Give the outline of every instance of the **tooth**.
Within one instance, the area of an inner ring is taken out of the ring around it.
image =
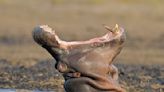
[[[115,28],[118,29],[118,24],[117,25],[116,23]]]
[[[114,30],[116,32],[120,31],[119,30],[119,28],[118,24],[116,24]]]

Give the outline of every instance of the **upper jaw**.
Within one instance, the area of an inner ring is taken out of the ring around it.
[[[34,29],[33,33],[33,37],[36,42],[41,45],[45,45],[46,42],[46,44],[51,43],[51,44],[49,45],[54,46],[58,48],[67,49],[70,47],[75,47],[81,45],[91,45],[95,43],[103,44],[107,42],[107,43],[113,40],[118,39],[122,41],[126,40],[125,39],[124,34],[125,33],[123,28],[119,27],[116,23],[116,26],[112,29],[111,30],[108,26],[104,26],[108,31],[104,36],[100,37],[93,38],[85,41],[75,41],[67,42],[60,39],[59,38],[55,32],[56,31],[51,30],[53,29],[51,28],[47,25],[44,25],[38,26]]]

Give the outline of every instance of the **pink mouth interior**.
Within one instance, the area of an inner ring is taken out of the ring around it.
[[[71,42],[61,41],[64,43],[68,45],[81,45],[90,44],[97,43],[101,43],[109,41],[113,39],[113,35],[112,32],[108,32],[108,33],[101,37],[98,37],[94,38],[84,41],[69,41]]]
[[[47,25],[38,26],[40,27],[38,28],[42,30],[40,32],[42,33],[47,32],[53,35],[54,37],[55,35],[55,39],[59,44],[60,46],[59,47],[68,49],[66,48],[70,46],[85,45],[89,44],[88,45],[90,44],[99,43],[102,44],[100,43],[110,42],[111,40],[119,38],[123,33],[125,31],[121,28],[119,28],[119,32],[117,34],[113,33],[115,32],[109,31],[104,35],[100,37],[96,37],[85,41],[69,41],[71,42],[64,41],[59,38],[55,32],[56,31],[54,31],[49,27]]]
[[[99,43],[103,43],[111,41],[111,40],[119,38],[122,34],[122,32],[124,31],[120,30],[119,34],[115,34],[109,31],[109,32],[104,35],[100,37],[96,37],[85,41],[72,41],[68,42],[64,41],[63,42],[68,44],[69,45],[79,45],[88,44]]]

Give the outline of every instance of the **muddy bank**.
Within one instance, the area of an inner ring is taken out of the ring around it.
[[[63,92],[63,88],[62,86],[63,82],[63,78],[62,77],[54,67],[53,68],[54,61],[38,61],[38,63],[32,66],[28,67],[26,67],[22,65],[13,65],[8,61],[4,59],[1,59],[0,62],[0,88],[11,88],[22,89],[26,89],[35,90],[33,89],[42,90],[56,90],[56,92]],[[131,65],[117,64],[115,65],[119,68],[120,74],[119,72],[120,78],[120,83],[130,92],[163,92],[164,90],[164,67],[159,65],[143,66],[145,65]]]
[[[52,90],[57,88],[58,89],[62,89],[63,79],[62,81],[61,75],[50,65],[51,61],[50,63],[46,61],[41,61],[36,64],[36,65],[29,67],[27,67],[20,65],[15,66],[13,65],[9,62],[3,59],[4,60],[0,60],[0,88],[10,88],[23,89],[27,89],[34,90],[32,89],[47,90]]]
[[[129,92],[163,92],[164,90],[164,67],[159,65],[146,65],[148,66],[140,65],[124,65],[118,64],[117,67],[119,68],[120,74],[119,73],[120,77],[120,83],[124,85]]]

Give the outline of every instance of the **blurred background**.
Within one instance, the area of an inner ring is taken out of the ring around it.
[[[127,39],[125,47],[121,53],[117,58],[117,63],[130,64],[164,64],[164,4],[164,0],[0,0],[0,59],[6,60],[11,62],[12,64],[30,65],[30,66],[36,64],[38,60],[52,59],[52,57],[43,49],[34,42],[32,38],[32,31],[35,26],[39,25],[46,24],[53,28],[57,33],[61,39],[68,41],[77,40],[86,40],[93,37],[100,36],[107,32],[103,27],[103,24],[109,25],[110,28],[114,27],[116,23],[126,29],[127,35]]]
[[[38,25],[46,24],[53,28],[62,40],[70,41],[75,40],[86,40],[94,37],[101,36],[107,32],[103,26],[105,24],[112,28],[117,24],[118,24],[126,30],[127,40],[125,46],[119,56],[116,58],[115,63],[119,70],[120,82],[129,92],[163,92],[164,88],[164,67],[163,69],[164,61],[164,0],[0,0],[0,88],[32,89],[47,90],[57,90],[61,88],[62,91],[55,91],[58,92],[63,92],[63,80],[60,74],[55,70],[54,65],[53,59],[46,50],[45,50],[33,41],[32,34],[33,29]]]

